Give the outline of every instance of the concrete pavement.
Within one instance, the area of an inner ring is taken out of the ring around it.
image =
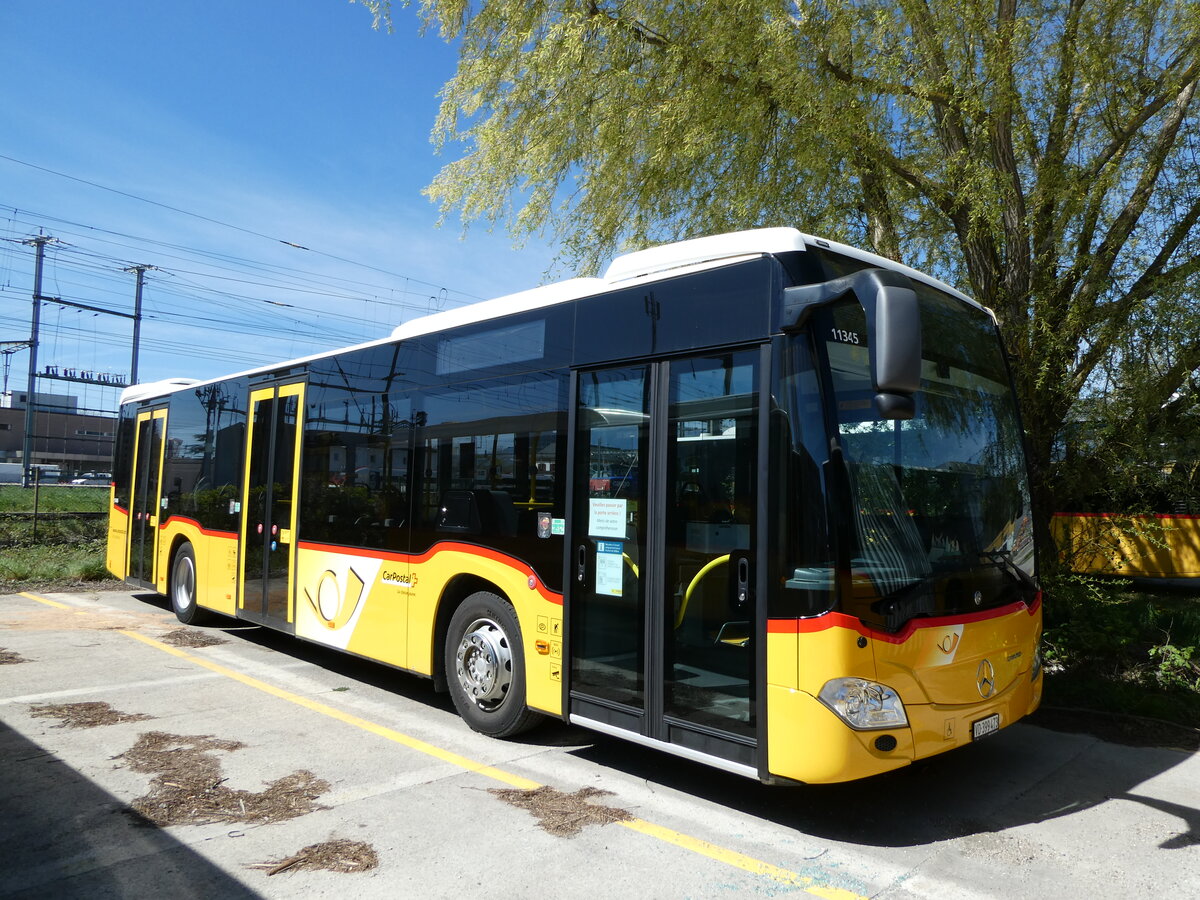
[[[1200,757],[1178,751],[1123,747],[1019,724],[971,748],[892,775],[849,785],[775,789],[554,722],[511,743],[472,733],[425,681],[255,628],[205,629],[225,642],[204,648],[174,648],[162,639],[180,627],[161,600],[144,594],[116,593],[0,596],[0,646],[28,661],[0,667],[0,745],[8,772],[0,788],[0,822],[7,852],[0,856],[0,897],[267,896],[451,897],[484,892],[493,897],[709,897],[811,893],[827,897],[1036,897],[1087,893],[1093,897],[1196,896],[1200,877]],[[133,769],[126,753],[152,731],[241,743],[240,749],[211,751],[229,788],[253,793],[295,772],[307,771],[328,784],[312,812],[279,822],[146,826],[127,810],[150,790],[153,775]],[[590,800],[630,812],[633,822],[590,826],[569,839],[546,832],[529,812],[506,803],[488,789],[542,785],[568,794],[589,786],[612,793]],[[300,871],[268,875],[258,865],[286,858],[305,846],[335,838],[367,842],[378,852],[380,867],[363,874]],[[153,718],[75,730],[33,713],[39,705],[104,702],[119,711]]]

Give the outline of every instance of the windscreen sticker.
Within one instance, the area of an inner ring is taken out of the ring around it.
[[[599,541],[597,544],[595,566],[595,592],[599,594],[618,597],[622,596],[623,590],[623,543],[613,541]]]
[[[609,537],[622,539],[626,538],[627,506],[627,500],[623,499],[599,498],[589,498],[589,519],[588,532],[591,537]]]

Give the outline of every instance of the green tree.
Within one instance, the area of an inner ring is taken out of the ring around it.
[[[765,0],[422,0],[424,21],[460,44],[457,74],[445,87],[434,142],[462,147],[427,190],[448,214],[509,227],[517,237],[550,231],[568,260],[587,268],[621,248],[753,226],[785,224],[873,249],[954,282],[997,311],[1013,354],[1041,508],[1053,509],[1052,448],[1078,400],[1108,375],[1132,377],[1147,416],[1180,390],[1200,362],[1200,328],[1196,327],[1200,181],[1196,176],[1200,135],[1195,96],[1200,69],[1200,4],[1193,0],[824,0],[809,3]],[[1146,322],[1166,335],[1153,368],[1135,365],[1147,345]],[[386,23],[389,3],[363,0]]]

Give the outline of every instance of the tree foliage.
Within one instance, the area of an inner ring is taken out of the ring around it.
[[[462,147],[427,190],[448,214],[509,227],[518,236],[551,231],[571,261],[589,268],[621,248],[755,226],[790,225],[868,248],[939,275],[997,310],[1013,355],[1038,484],[1049,485],[1053,442],[1081,398],[1118,379],[1113,398],[1149,420],[1187,385],[1200,363],[1197,273],[1200,268],[1200,179],[1196,178],[1200,133],[1196,94],[1200,68],[1200,5],[1191,0],[881,0],[422,0],[423,19],[459,45],[458,72],[446,86],[434,136],[439,147]],[[363,0],[386,20],[388,3]]]

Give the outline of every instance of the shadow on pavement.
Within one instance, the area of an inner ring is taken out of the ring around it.
[[[835,840],[884,847],[907,847],[997,831],[1081,812],[1115,798],[1141,803],[1179,818],[1181,830],[1161,843],[1163,850],[1200,846],[1200,810],[1137,792],[1137,787],[1192,758],[1192,754],[1176,750],[1114,745],[1084,734],[1058,732],[1021,722],[989,739],[881,776],[847,784],[774,787],[552,720],[516,740],[531,746],[563,746],[579,758],[813,835]],[[266,629],[229,619],[221,622],[228,634],[441,710],[454,711],[447,694],[435,694],[429,680]],[[170,609],[164,597],[136,594],[137,600]]]
[[[6,836],[0,862],[0,897],[108,898],[143,896],[226,898],[237,900],[259,896],[162,830],[141,823],[122,801],[107,792],[39,746],[0,722],[0,759],[5,760],[5,777],[0,780],[0,818]]]
[[[846,784],[771,787],[604,737],[574,753],[583,758],[809,834],[834,840],[883,847],[907,847],[997,831],[1078,813],[1115,798],[1141,803],[1179,818],[1179,830],[1159,845],[1166,850],[1200,845],[1200,810],[1140,793],[1135,788],[1188,760],[1192,755],[1176,750],[1122,747],[1079,734],[1063,734],[1019,723],[987,741],[880,776]]]

